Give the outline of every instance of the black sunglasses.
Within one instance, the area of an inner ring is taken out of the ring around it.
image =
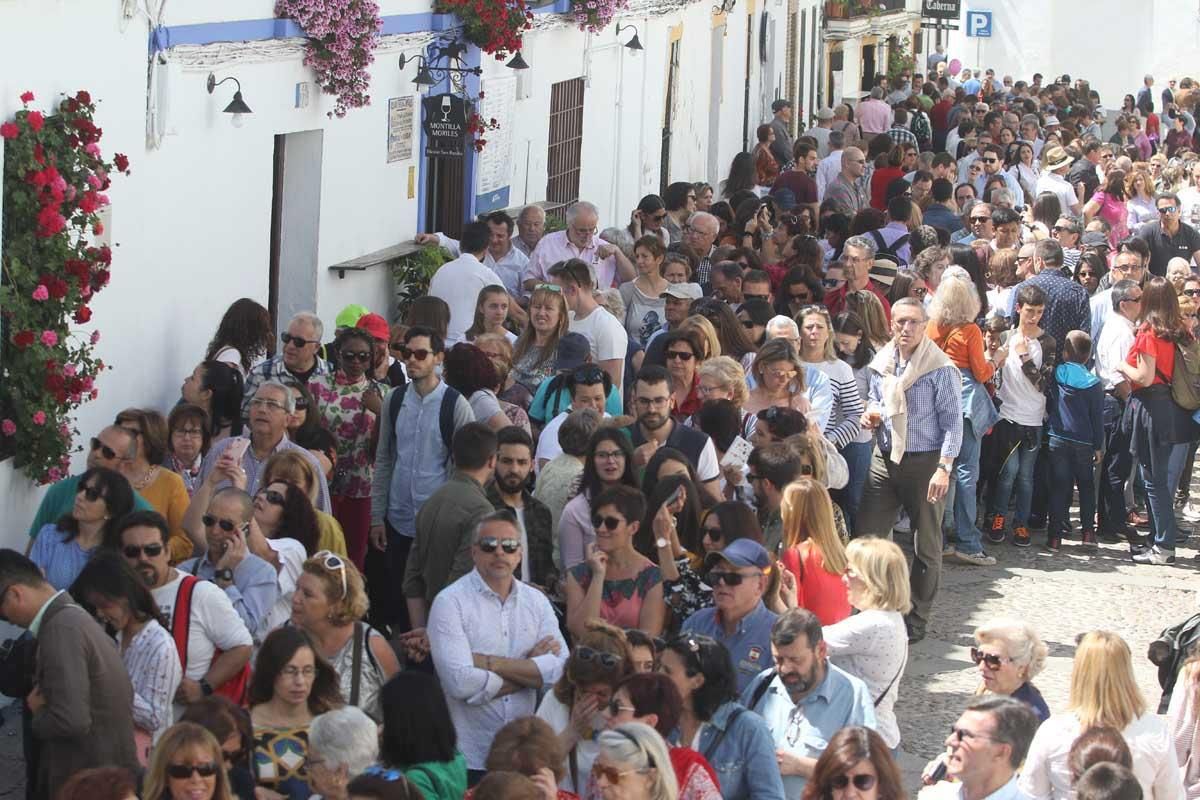
[[[223,519],[219,519],[212,515],[206,514],[202,516],[202,524],[206,527],[210,527],[217,525],[224,531],[228,533],[232,532],[236,529],[242,527],[229,520]]]
[[[83,493],[89,502],[93,502],[105,496],[103,490],[88,485],[80,484],[77,488],[77,494]]]
[[[832,789],[843,790],[852,782],[858,791],[869,791],[875,786],[877,779],[876,775],[864,774],[859,774],[852,777],[843,774],[833,777],[830,781],[830,785]]]
[[[372,353],[365,351],[354,352],[346,351],[341,352],[341,358],[348,361],[367,362],[371,359]]]
[[[996,654],[985,653],[977,648],[972,647],[970,652],[970,656],[973,662],[978,666],[982,661],[988,669],[995,670],[999,669],[1004,662],[1012,660]]]
[[[1191,297],[1195,297],[1200,296],[1200,289],[1185,289],[1183,292],[1184,295]]]
[[[583,365],[575,369],[572,374],[575,384],[592,385],[603,382],[605,372],[597,365]]]
[[[756,323],[751,320],[742,320],[741,323],[743,328],[747,329],[751,329],[755,327]]]
[[[702,526],[702,536],[708,536],[712,541],[717,542],[723,540],[723,535],[722,531],[719,527],[707,526]]]
[[[104,458],[108,460],[113,460],[117,458],[117,453],[111,448],[104,444],[96,437],[92,437],[90,445],[93,452],[99,450]]]
[[[402,346],[399,351],[403,360],[407,360],[411,358],[414,358],[419,361],[423,361],[430,356],[432,351],[425,349],[410,349],[406,346]]]
[[[292,335],[286,332],[280,334],[281,341],[286,345],[290,343],[299,348],[309,344],[319,344],[319,340],[307,340],[301,337]]]
[[[132,560],[138,558],[143,553],[148,557],[153,558],[159,556],[163,551],[165,547],[161,544],[150,544],[142,546],[132,545],[123,546],[122,551],[125,557]]]
[[[496,552],[497,548],[502,549],[504,553],[512,555],[520,550],[520,541],[512,538],[499,539],[495,537],[485,537],[480,539],[477,545],[482,552],[489,554]]]
[[[166,773],[170,778],[179,780],[188,779],[194,775],[198,775],[203,778],[209,778],[216,774],[218,767],[217,763],[210,762],[206,763],[193,765],[179,764],[169,764],[166,769]]]
[[[611,653],[594,649],[587,646],[580,646],[576,648],[575,653],[582,661],[593,663],[597,663],[607,669],[612,669],[618,666],[620,659],[615,655]]]
[[[737,572],[721,571],[712,571],[708,573],[706,582],[711,586],[715,587],[720,583],[733,587],[739,586],[750,577]]]
[[[598,529],[603,527],[612,532],[624,522],[619,518],[610,516],[604,517],[597,515],[592,517],[592,522],[593,528]]]
[[[677,360],[690,361],[694,358],[694,354],[690,352],[676,351],[666,351],[666,360]]]
[[[285,503],[285,498],[284,494],[274,490],[265,489],[258,492],[257,496],[261,496],[270,504],[282,507]]]

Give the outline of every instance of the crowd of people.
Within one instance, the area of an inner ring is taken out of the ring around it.
[[[896,715],[911,644],[926,637],[947,558],[967,568],[995,565],[995,547],[1093,548],[1101,541],[1126,541],[1135,563],[1168,566],[1199,513],[1188,494],[1200,428],[1200,307],[1200,166],[1191,78],[1154,97],[1152,77],[1112,116],[1085,82],[999,79],[990,71],[950,75],[939,51],[924,75],[878,76],[868,98],[815,113],[816,126],[794,136],[793,107],[782,99],[719,187],[682,181],[641,199],[626,224],[602,229],[595,205],[575,201],[556,232],[538,205],[465,224],[458,240],[433,231],[416,238],[451,255],[397,324],[354,304],[339,312],[332,331],[312,312],[288,320],[277,350],[269,311],[249,298],[232,304],[172,409],[128,408],[90,439],[86,471],[50,486],[31,526],[26,554],[0,550],[0,616],[28,631],[3,654],[0,691],[23,698],[28,796],[37,800],[517,799],[694,800],[898,800],[909,795],[896,764],[904,727]],[[976,629],[971,654],[981,683],[923,775],[928,797],[1159,800],[1200,797],[1200,661],[1188,660],[1160,718],[1137,688],[1128,644],[1102,630],[1078,638],[1067,706],[1052,710],[1033,683],[1049,652],[1036,629],[1001,618]],[[911,559],[892,539],[911,533]]]

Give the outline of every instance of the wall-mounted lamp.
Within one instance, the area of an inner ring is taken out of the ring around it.
[[[644,49],[639,39],[637,28],[633,24],[623,25],[618,24],[616,30],[616,35],[619,36],[623,30],[633,30],[633,36],[623,45],[627,48],[633,51],[641,51]]]
[[[531,68],[523,58],[521,51],[518,50],[506,65],[508,68],[516,70],[523,70]]]
[[[232,76],[217,81],[214,74],[210,73],[207,79],[206,87],[209,94],[213,94],[216,87],[230,81],[234,81],[236,88],[232,100],[224,110],[224,113],[232,114],[231,122],[236,127],[241,127],[244,121],[244,116],[253,112],[244,101],[238,79]]]
[[[726,14],[732,12],[736,4],[736,0],[721,0],[719,5],[712,8],[712,14]]]
[[[455,41],[433,47],[427,59],[424,55],[407,56],[402,53],[399,58],[399,68],[402,72],[408,63],[418,63],[418,71],[413,83],[421,87],[430,87],[452,75],[472,75],[479,77],[483,71],[481,66],[465,67],[463,57],[468,45]],[[518,70],[530,69],[519,50],[506,65],[511,69]],[[437,66],[438,62],[448,62],[447,66]]]

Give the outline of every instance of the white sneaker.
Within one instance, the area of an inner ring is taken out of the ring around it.
[[[1187,522],[1200,522],[1200,507],[1193,503],[1189,502],[1184,505],[1181,510],[1181,515]]]
[[[997,562],[995,558],[982,551],[978,553],[967,553],[960,551],[956,551],[952,556],[961,563],[974,566],[994,566]]]

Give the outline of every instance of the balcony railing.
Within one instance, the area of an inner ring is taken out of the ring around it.
[[[906,0],[826,0],[824,10],[824,16],[826,20],[844,20],[879,15],[906,9]]]

